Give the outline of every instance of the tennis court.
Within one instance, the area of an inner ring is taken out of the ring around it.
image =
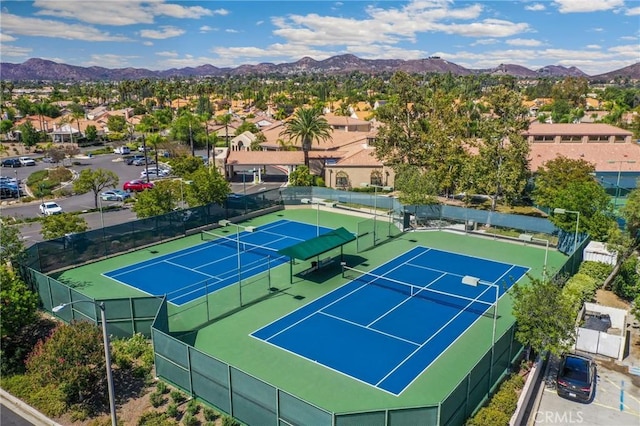
[[[341,287],[252,333],[255,338],[394,395],[399,395],[477,320],[484,315],[494,316],[497,290],[500,297],[514,284],[525,275],[529,268],[420,246],[410,250],[368,273],[347,267],[344,273],[352,280]],[[463,284],[463,277],[472,278],[473,285]]]
[[[201,233],[204,243],[104,273],[109,278],[152,295],[167,295],[167,300],[176,305],[182,305],[198,298],[266,271],[287,261],[287,257],[277,254],[278,250],[282,249],[331,231],[331,229],[288,220],[281,220],[257,227],[245,227],[233,224],[227,227]]]

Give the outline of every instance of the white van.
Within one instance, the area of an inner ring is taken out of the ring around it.
[[[121,154],[123,155],[130,154],[130,148],[127,146],[121,146],[114,149],[114,154]]]

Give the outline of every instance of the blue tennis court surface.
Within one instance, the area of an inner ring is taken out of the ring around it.
[[[529,268],[422,247],[417,247],[364,275],[354,270],[347,270],[347,275],[352,281],[253,333],[254,337],[397,396],[482,315],[493,317],[497,285],[500,297],[527,272]],[[473,276],[481,280],[477,286],[462,284],[462,276]]]
[[[103,275],[152,295],[166,295],[169,302],[180,305],[190,302],[204,295],[238,282],[239,277],[244,280],[286,262],[288,257],[278,255],[277,250],[317,237],[317,226],[288,220],[281,220],[255,228],[254,232],[243,231],[239,233],[239,245],[237,239],[235,225],[225,228],[227,233],[223,234],[221,229],[214,230],[216,235],[226,235],[228,239],[216,239],[185,249],[111,271]],[[328,228],[320,227],[318,232],[322,234],[332,231]],[[237,266],[240,258],[240,274]],[[238,257],[238,246],[240,246],[240,256]]]

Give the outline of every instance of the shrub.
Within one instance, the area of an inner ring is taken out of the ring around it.
[[[150,402],[152,406],[156,408],[159,407],[164,404],[165,400],[165,399],[162,393],[154,392],[150,394]]]
[[[188,426],[196,426],[200,424],[200,422],[197,418],[192,415],[188,414],[187,414],[183,417],[182,421],[183,425]]]
[[[516,410],[517,406],[518,395],[516,393],[511,387],[512,386],[508,386],[503,389],[502,387],[492,398],[489,407],[502,412],[510,416]]]
[[[215,410],[209,407],[204,407],[203,411],[204,419],[207,421],[214,421],[219,417],[219,413]]]
[[[195,399],[191,399],[188,404],[186,410],[187,413],[193,416],[194,416],[199,413],[200,409],[200,406]]]
[[[473,417],[467,422],[467,426],[506,426],[509,424],[510,416],[496,409],[489,407],[484,407]]]
[[[620,297],[629,300],[633,300],[636,296],[640,295],[640,276],[638,273],[638,260],[636,256],[631,256],[623,262],[613,282],[612,289],[615,294]]]
[[[112,350],[113,362],[121,368],[126,369],[132,368],[134,376],[139,377],[143,377],[151,372],[153,364],[153,350],[147,339],[142,334],[138,333],[130,338],[124,339],[114,339],[112,342]],[[166,386],[161,393],[165,393]]]
[[[186,398],[182,392],[178,390],[174,390],[172,391],[171,391],[170,395],[172,399],[175,403],[179,404],[184,401],[185,401]]]
[[[588,275],[579,272],[570,278],[565,285],[562,291],[566,297],[570,300],[572,305],[576,310],[580,308],[584,302],[592,300],[595,295],[596,291],[599,286],[596,280]]]
[[[137,426],[175,426],[178,424],[175,420],[168,418],[167,413],[162,413],[155,411],[148,411],[141,415],[138,420]]]
[[[222,418],[221,426],[240,426],[240,423],[232,417],[224,415]]]
[[[167,408],[166,412],[168,416],[175,418],[177,418],[180,414],[180,412],[176,403],[170,403],[167,407]]]
[[[25,375],[17,375],[2,379],[2,387],[16,397],[33,406],[46,415],[53,417],[57,417],[61,415],[66,411],[67,405],[65,402],[65,396],[61,390],[54,384],[50,384],[43,386],[38,383],[33,376]]]
[[[156,386],[157,392],[164,394],[166,394],[169,390],[165,382],[159,381]]]
[[[591,261],[585,261],[580,265],[579,272],[583,273],[593,278],[598,282],[599,286],[601,286],[613,270],[613,266],[601,262]]]

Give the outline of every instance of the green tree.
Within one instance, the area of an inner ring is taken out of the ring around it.
[[[309,152],[314,141],[324,141],[331,138],[332,129],[325,118],[321,116],[321,112],[319,109],[305,108],[297,110],[292,119],[285,123],[285,127],[279,136],[285,136],[294,141],[301,141],[302,149],[304,153],[305,166],[309,167]]]
[[[105,189],[117,186],[119,182],[119,179],[116,173],[110,170],[100,168],[96,169],[85,169],[81,171],[78,178],[74,181],[73,186],[74,191],[78,193],[84,193],[92,191],[94,196],[94,204],[95,208],[98,208],[98,198],[101,191]]]
[[[41,386],[56,385],[63,393],[67,405],[89,401],[97,395],[103,395],[105,364],[102,334],[99,328],[85,320],[57,327],[48,339],[38,343],[26,362],[28,374]]]
[[[110,115],[107,120],[107,127],[109,130],[109,132],[113,132],[122,133],[126,131],[126,120],[124,116]]]
[[[180,189],[177,181],[165,180],[157,182],[152,190],[143,191],[137,195],[136,202],[131,209],[136,213],[138,218],[144,218],[156,216],[168,213],[172,211],[177,207],[180,200]]]
[[[530,346],[536,353],[543,354],[548,351],[556,355],[560,354],[571,347],[575,337],[575,312],[570,300],[564,295],[560,286],[552,281],[542,281],[529,276],[530,283],[526,284],[518,283],[512,289],[513,301],[513,314],[518,325],[516,333],[516,337],[522,344]]]
[[[42,220],[41,234],[45,240],[53,239],[65,236],[66,234],[79,233],[87,230],[88,226],[85,219],[77,215],[69,213],[63,213],[61,214],[45,216]]]
[[[233,118],[232,114],[227,113],[227,114],[220,115],[216,117],[216,121],[219,125],[223,125],[225,129],[225,139],[226,147],[229,148],[230,146],[229,130],[229,126]]]
[[[85,130],[85,134],[87,141],[92,142],[96,141],[98,138],[98,134],[97,129],[95,125],[88,125]]]
[[[21,138],[22,143],[28,148],[36,145],[40,141],[40,136],[38,132],[29,120],[17,127],[20,132]]]
[[[191,174],[189,178],[191,182],[186,188],[186,199],[190,207],[200,206],[212,203],[216,203],[223,204],[228,195],[231,191],[230,186],[226,179],[218,172],[217,168],[213,167],[207,168],[201,167]]]
[[[205,133],[204,126],[197,116],[188,111],[183,111],[178,118],[175,119],[171,128],[171,136],[176,140],[183,142],[185,145],[190,147],[191,153],[193,155],[195,151],[195,143],[205,139],[204,135]]]
[[[20,279],[8,265],[2,264],[0,267],[0,281],[2,285],[0,288],[0,317],[3,319],[0,322],[0,336],[3,340],[14,335],[24,326],[32,323],[37,316],[38,296],[28,288],[26,284]]]
[[[424,172],[419,167],[411,165],[404,164],[396,167],[395,185],[396,189],[401,191],[400,200],[404,205],[417,205],[432,204],[437,202],[437,198],[430,194],[436,194],[438,189],[434,187],[434,181]]]
[[[528,128],[527,110],[522,105],[522,99],[518,93],[503,86],[499,86],[490,91],[487,99],[492,113],[481,120],[478,130],[478,155],[473,158],[473,174],[469,183],[470,189],[477,193],[491,195],[492,201],[492,211],[496,208],[498,198],[503,197],[508,204],[513,204],[522,194],[526,186],[529,175],[528,165],[529,145],[522,132]]]
[[[535,177],[535,186],[532,194],[534,202],[538,205],[551,208],[560,206],[561,201],[559,194],[567,188],[570,182],[584,182],[593,181],[593,173],[595,173],[595,165],[582,159],[571,159],[564,156],[558,156],[552,160],[545,162],[537,171]]]
[[[289,181],[292,186],[311,186],[313,183],[313,177],[310,172],[308,166],[298,166],[294,171],[290,173],[289,177]]]
[[[3,222],[0,227],[0,265],[13,265],[16,261],[20,259],[23,253],[24,247],[20,230],[18,226],[12,226]]]
[[[13,121],[8,119],[3,119],[5,120],[0,121],[0,134],[5,135],[7,135],[14,125]]]
[[[620,210],[626,222],[626,227],[629,234],[634,241],[636,246],[640,243],[640,181],[639,179],[637,188],[630,192],[625,206]]]
[[[187,156],[189,157],[181,157],[177,158],[172,161],[172,173],[176,176],[188,179],[190,175],[199,169],[203,167],[203,163],[200,157]]]

